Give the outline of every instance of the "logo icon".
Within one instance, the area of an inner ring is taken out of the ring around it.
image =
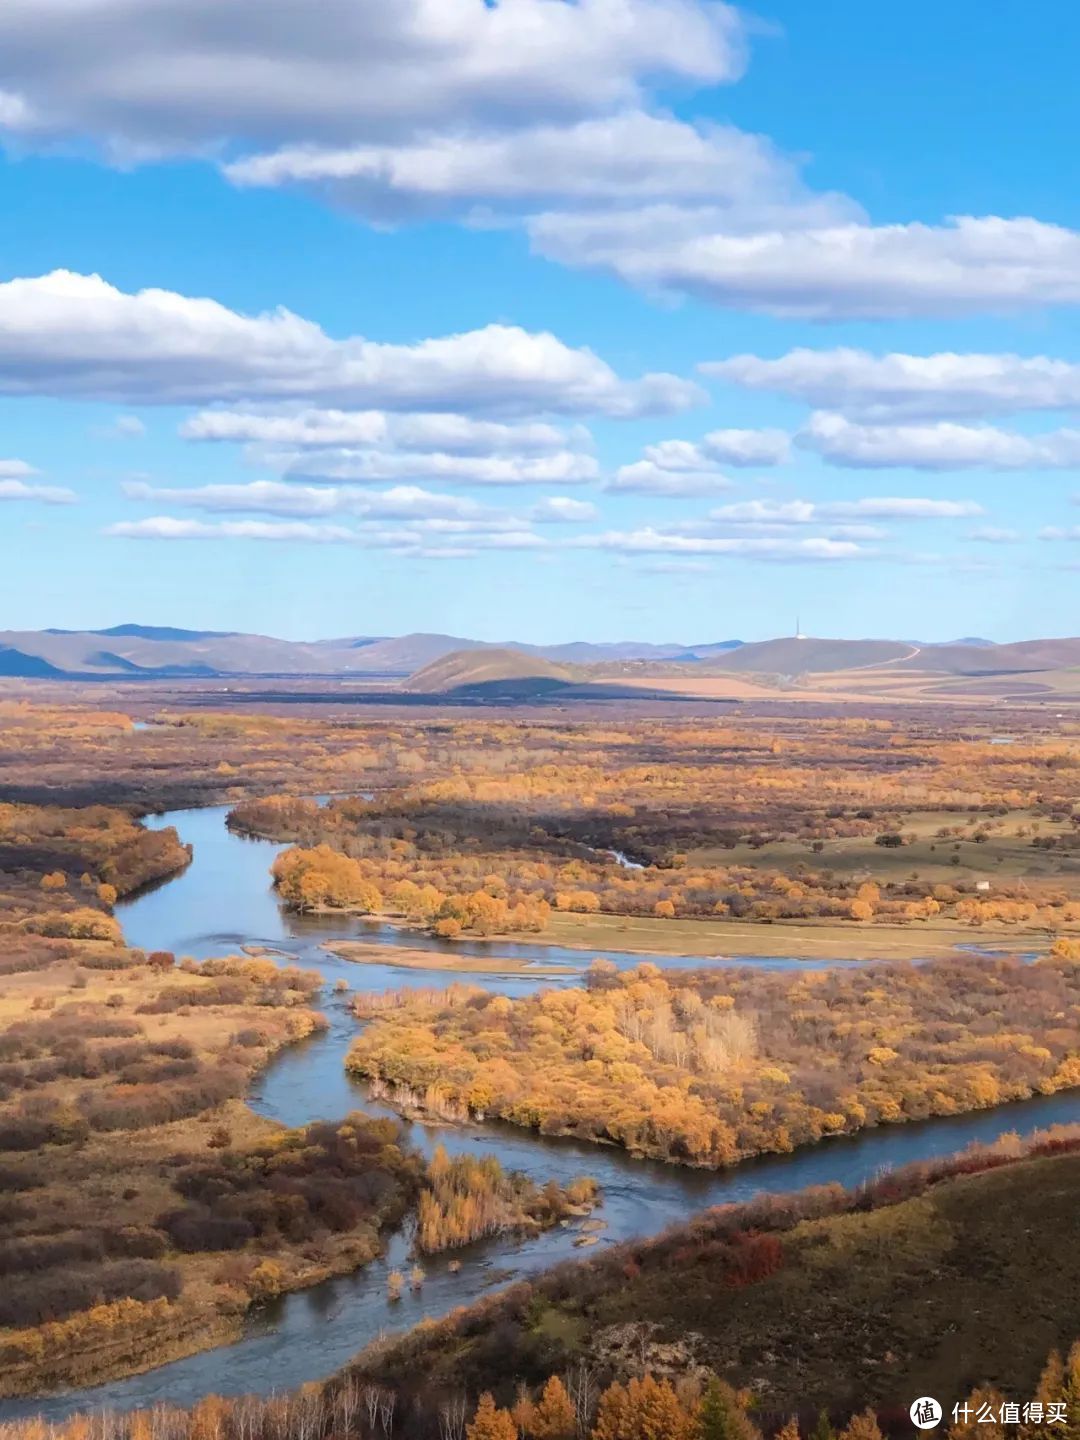
[[[917,1428],[925,1430],[932,1429],[939,1425],[943,1416],[942,1406],[932,1397],[924,1396],[915,1400],[910,1407],[910,1419]]]

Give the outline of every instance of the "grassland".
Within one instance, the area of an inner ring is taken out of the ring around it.
[[[823,841],[820,851],[801,841],[783,840],[753,845],[744,842],[726,847],[707,846],[687,851],[687,863],[701,864],[749,865],[794,872],[801,864],[830,870],[836,875],[887,884],[909,878],[954,884],[1005,881],[1027,880],[1034,886],[1062,877],[1080,875],[1080,859],[1060,850],[1033,848],[1032,839],[1037,836],[1049,842],[1073,835],[1075,828],[1068,818],[1056,819],[1026,807],[999,818],[998,828],[986,829],[985,816],[963,811],[908,811],[901,817],[905,844],[893,849],[877,845],[873,836],[843,836]],[[961,832],[941,836],[942,829]]]
[[[1047,950],[1046,938],[1012,928],[964,925],[934,919],[902,925],[875,924],[861,926],[825,920],[749,922],[614,916],[553,914],[543,935],[528,938],[538,944],[553,944],[598,955],[614,950],[651,955],[672,955],[698,958],[775,956],[809,960],[912,959],[935,958],[972,945],[1009,953]]]
[[[379,1229],[400,1219],[420,1171],[397,1147],[396,1126],[372,1136],[370,1170],[383,1169],[386,1182],[381,1205],[328,1225],[302,1202],[312,1164],[323,1166],[340,1189],[339,1170],[319,1155],[317,1139],[260,1118],[239,1098],[249,1077],[283,1046],[313,1032],[322,1018],[308,1008],[311,977],[291,990],[271,963],[249,958],[214,974],[193,967],[165,969],[118,945],[91,941],[67,943],[44,967],[5,975],[0,990],[0,1035],[5,1045],[0,1113],[0,1255],[9,1309],[23,1317],[0,1325],[0,1395],[106,1380],[234,1339],[252,1302],[354,1270],[380,1252]],[[252,1230],[244,1216],[245,1198],[266,1166],[277,1169],[277,1190],[289,1189],[290,1221]],[[192,1202],[193,1186],[213,1174],[245,1176],[242,1192],[210,1210]],[[155,1083],[153,1076],[173,1065],[184,1074],[177,1080]],[[127,1068],[109,1059],[109,1049],[133,1053]],[[221,1221],[239,1231],[225,1239],[213,1232]]]

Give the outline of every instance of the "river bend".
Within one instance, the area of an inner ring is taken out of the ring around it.
[[[330,1021],[329,1030],[283,1052],[257,1080],[249,1098],[257,1112],[294,1127],[354,1110],[392,1114],[345,1072],[343,1059],[358,1029],[345,1000],[332,993],[333,982],[343,978],[354,992],[445,985],[453,978],[444,970],[421,971],[343,961],[321,948],[328,939],[367,938],[385,944],[564,965],[567,977],[512,972],[468,973],[467,981],[516,997],[541,986],[573,984],[590,954],[540,943],[473,941],[453,944],[353,917],[299,917],[281,909],[270,885],[269,868],[281,845],[235,835],[226,828],[226,806],[161,814],[147,822],[156,828],[173,824],[195,852],[186,872],[123,905],[120,915],[129,944],[202,959],[259,944],[326,976],[322,1006]],[[485,1241],[457,1254],[462,1270],[451,1274],[448,1255],[427,1258],[424,1288],[392,1306],[386,1300],[386,1271],[407,1261],[410,1241],[404,1232],[391,1237],[385,1257],[361,1271],[288,1296],[254,1313],[237,1343],[175,1361],[143,1375],[41,1399],[0,1401],[0,1421],[37,1413],[56,1421],[77,1410],[146,1408],[160,1402],[188,1405],[209,1393],[228,1395],[286,1390],[331,1373],[382,1332],[406,1328],[473,1300],[493,1286],[575,1256],[573,1231],[556,1229],[534,1239]],[[410,1140],[426,1153],[439,1141],[453,1154],[482,1148],[541,1182],[588,1173],[603,1187],[604,1245],[652,1234],[710,1205],[833,1182],[851,1187],[886,1168],[950,1153],[971,1143],[1080,1120],[1080,1090],[963,1116],[889,1127],[822,1143],[791,1155],[758,1159],[721,1173],[688,1170],[630,1157],[621,1150],[526,1133],[500,1123],[454,1127],[413,1123]],[[825,962],[771,957],[712,959],[605,953],[621,966],[744,964],[768,968],[821,968]]]

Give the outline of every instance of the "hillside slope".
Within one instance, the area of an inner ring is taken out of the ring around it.
[[[570,671],[539,656],[508,648],[492,647],[484,650],[459,650],[423,667],[405,682],[404,688],[415,693],[459,693],[483,691],[488,693],[523,695],[571,684],[574,679]]]
[[[824,1189],[715,1209],[653,1241],[618,1247],[576,1266],[567,1265],[358,1357],[357,1372],[402,1390],[494,1390],[510,1402],[518,1378],[532,1385],[583,1360],[600,1375],[639,1373],[643,1346],[653,1368],[687,1369],[701,1364],[754,1391],[762,1409],[781,1419],[798,1405],[849,1411],[867,1404],[906,1415],[912,1397],[922,1393],[957,1399],[985,1381],[1020,1399],[1030,1396],[1048,1351],[1068,1347],[1080,1333],[1080,1155],[1076,1151],[1012,1162],[924,1187],[902,1170],[877,1182],[886,1194],[874,1207]]]
[[[791,637],[746,644],[734,650],[712,656],[712,668],[735,672],[789,675],[840,671],[889,663],[897,663],[912,655],[917,648],[906,643],[886,640],[845,640]]]

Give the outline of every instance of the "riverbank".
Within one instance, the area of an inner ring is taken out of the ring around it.
[[[781,956],[791,959],[841,964],[847,961],[936,959],[974,948],[996,953],[1022,955],[1047,954],[1052,939],[1045,930],[963,925],[947,921],[915,921],[906,925],[827,921],[730,921],[552,912],[543,930],[475,936],[465,932],[458,941],[440,940],[438,946],[406,948],[397,943],[394,962],[406,968],[519,973],[519,962],[511,957],[476,957],[463,952],[455,958],[455,945],[469,945],[554,947],[602,956],[608,950],[647,957],[737,960]],[[307,919],[355,918],[400,934],[431,938],[428,928],[393,912],[373,913],[347,908],[316,907],[304,913]],[[375,942],[346,942],[327,947],[344,958],[374,961]],[[528,974],[544,973],[535,965],[529,965]],[[552,972],[566,974],[565,965]]]
[[[109,1384],[43,1399],[0,1402],[0,1421],[40,1413],[53,1423],[78,1412],[194,1404],[205,1395],[271,1395],[323,1378],[380,1334],[433,1320],[489,1294],[493,1285],[523,1278],[581,1255],[574,1246],[577,1230],[556,1227],[527,1242],[505,1237],[483,1243],[461,1257],[461,1269],[441,1255],[431,1258],[423,1288],[389,1305],[386,1279],[391,1268],[409,1269],[409,1240],[399,1232],[387,1236],[387,1254],[360,1270],[247,1311],[239,1338]],[[453,1127],[413,1125],[408,1140],[427,1155],[440,1143],[453,1154],[496,1153],[506,1170],[520,1170],[541,1184],[554,1177],[564,1187],[584,1171],[594,1175],[602,1186],[608,1230],[588,1254],[598,1260],[615,1244],[684,1224],[708,1206],[743,1201],[758,1193],[787,1194],[809,1186],[854,1186],[903,1163],[951,1153],[973,1142],[1080,1120],[1080,1090],[969,1113],[877,1129],[717,1172],[632,1159],[624,1149],[538,1134],[490,1122]],[[209,957],[250,944],[270,947],[276,958],[321,971],[325,984],[358,980],[366,990],[398,985],[376,965],[355,967],[321,948],[360,928],[339,914],[322,920],[285,914],[269,886],[269,867],[278,846],[228,833],[224,806],[161,816],[154,824],[177,827],[184,841],[194,842],[195,863],[173,881],[139,898],[120,912],[129,941],[145,948]],[[297,1128],[318,1114],[337,1118],[356,1108],[384,1115],[387,1110],[344,1076],[344,1057],[357,1032],[346,1007],[328,995],[329,1030],[281,1050],[256,1080],[248,1102],[258,1116]],[[525,971],[491,983],[500,992],[522,994],[551,984]],[[761,926],[762,934],[783,937],[782,927]],[[475,954],[478,942],[463,942]]]
[[[424,1328],[375,1343],[345,1372],[360,1383],[376,1383],[422,1409],[443,1394],[491,1392],[510,1405],[517,1384],[540,1387],[548,1375],[585,1368],[601,1382],[647,1371],[674,1377],[712,1371],[753,1393],[756,1412],[778,1424],[792,1413],[873,1406],[905,1415],[912,1396],[920,1392],[957,1398],[990,1381],[1015,1400],[1031,1396],[1048,1351],[1066,1351],[1080,1333],[1080,1215],[1074,1201],[1080,1182],[1080,1129],[1073,1127],[1023,1145],[1014,1140],[945,1161],[892,1172],[855,1191],[822,1188],[711,1210],[653,1239],[618,1246],[575,1266],[533,1278]]]
[[[314,1211],[305,1188],[321,1169],[342,1190],[342,1168],[318,1132],[293,1130],[255,1113],[241,1097],[277,1054],[327,1028],[326,1017],[307,1007],[321,977],[249,958],[174,967],[168,954],[153,958],[102,942],[83,942],[27,956],[28,969],[5,975],[0,1015],[5,1028],[7,1101],[1,1113],[4,1287],[0,1296],[0,1396],[17,1396],[133,1375],[240,1338],[252,1306],[354,1271],[382,1253],[381,1231],[398,1226],[415,1187],[420,1161],[399,1149],[396,1125],[373,1121],[363,1162],[364,1182],[378,1181],[378,1201],[358,1206],[344,1230]],[[249,1203],[261,1186],[268,1204]],[[32,1107],[19,1093],[32,1088]]]
[[[322,948],[329,953],[354,964],[378,965],[393,969],[471,973],[490,975],[524,975],[532,977],[564,977],[575,973],[574,968],[563,965],[545,965],[530,961],[498,956],[486,957],[436,952],[420,948],[390,947],[373,942],[355,941],[326,942]],[[586,968],[583,960],[581,969]]]
[[[683,955],[693,957],[758,957],[779,955],[808,960],[883,960],[940,958],[972,947],[1010,954],[1047,953],[1050,942],[1046,932],[966,925],[929,920],[901,926],[878,923],[785,921],[763,922],[716,921],[604,915],[578,915],[553,912],[544,933],[528,937],[538,945],[550,944],[602,954],[605,947],[647,955]]]

